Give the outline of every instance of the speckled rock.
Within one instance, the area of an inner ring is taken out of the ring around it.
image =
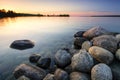
[[[71,65],[73,70],[75,70],[83,72],[90,72],[91,69],[94,64],[93,59],[89,53],[85,50],[83,49],[84,50],[80,50],[79,53],[75,54],[72,58],[72,62]]]
[[[70,80],[90,80],[90,78],[87,74],[78,72],[72,72],[70,75]]]
[[[117,45],[118,41],[117,40],[114,36],[110,35],[104,35],[97,37],[93,38],[93,40],[92,41],[94,46],[98,46],[106,49],[112,52],[113,53],[115,53],[117,49]]]
[[[116,37],[119,42],[120,42],[120,34],[117,34]]]
[[[37,63],[37,62],[40,58],[41,56],[38,54],[33,54],[29,57],[29,61],[32,63]]]
[[[27,49],[35,47],[34,46],[34,42],[33,42],[29,40],[16,40],[9,46],[12,48],[16,49],[23,50]]]
[[[84,33],[83,36],[89,39],[93,38],[94,37],[100,36],[101,35],[110,34],[107,30],[101,27],[95,27],[91,28]]]
[[[94,80],[112,80],[113,76],[112,78],[112,72],[110,68],[110,67],[103,63],[101,63],[96,65],[92,68],[91,73],[91,79]]]
[[[31,80],[25,76],[21,76],[21,77],[16,80]]]
[[[45,78],[42,80],[55,80],[54,77],[54,75],[52,74],[47,74]]]
[[[89,41],[85,41],[82,45],[82,49],[84,49],[88,51],[89,49],[92,45],[93,44]]]
[[[58,50],[56,54],[55,55],[56,63],[59,67],[63,68],[70,64],[71,62],[71,55],[65,50]]]
[[[59,69],[57,69],[54,74],[55,78],[55,80],[69,80],[69,76],[68,73],[63,70]]]
[[[74,48],[77,49],[81,49],[82,43],[88,39],[81,37],[76,37],[74,40]]]
[[[120,60],[120,49],[117,50],[115,55],[118,60]]]
[[[86,31],[79,31],[75,33],[74,36],[75,37],[83,37],[83,33]]]
[[[17,79],[22,76],[24,75],[25,76],[32,80],[43,80],[43,79],[46,75],[46,71],[42,69],[35,66],[31,66],[26,64],[22,64],[17,67],[16,68],[13,73],[16,79]]]
[[[112,53],[109,51],[103,48],[96,46],[91,46],[93,47],[89,48],[89,53],[98,61],[102,63],[109,64],[113,61],[114,57]]]

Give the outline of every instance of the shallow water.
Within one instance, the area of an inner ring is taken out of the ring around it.
[[[18,17],[16,18],[6,18],[0,19],[0,80],[14,80],[12,73],[16,66],[22,63],[29,63],[29,61],[28,59],[30,55],[34,53],[38,53],[42,55],[47,56],[45,55],[53,56],[58,49],[66,47],[71,47],[73,39],[73,34],[78,31],[81,30],[86,30],[94,26],[101,26],[107,29],[108,30],[115,32],[120,32],[120,17]],[[15,40],[19,40],[20,39],[27,39],[31,40],[35,42],[35,47],[30,49],[24,50],[17,50],[9,48],[10,44]]]

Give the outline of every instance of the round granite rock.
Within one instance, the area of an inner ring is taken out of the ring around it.
[[[52,74],[47,74],[45,78],[42,80],[55,80],[54,77],[54,75]]]
[[[117,50],[115,55],[118,60],[120,60],[120,49]]]
[[[89,49],[92,45],[93,44],[89,41],[85,41],[82,45],[82,49],[84,49],[88,51]]]

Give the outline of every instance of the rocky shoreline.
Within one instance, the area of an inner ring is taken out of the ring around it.
[[[119,59],[120,61],[120,33],[118,33],[110,32],[105,29],[101,27],[94,27],[86,31],[80,31],[74,34],[74,48],[65,48],[58,50],[52,59],[50,56],[44,57],[39,54],[32,54],[29,58],[31,65],[25,64],[23,63],[16,67],[13,73],[15,78],[18,80],[119,80],[120,74],[120,67],[119,69],[120,64]],[[23,41],[22,44],[23,49],[28,49],[23,46]],[[21,44],[19,47],[20,48]]]

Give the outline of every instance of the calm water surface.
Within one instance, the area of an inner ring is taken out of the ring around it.
[[[59,49],[65,47],[71,47],[71,46],[73,39],[73,34],[78,31],[81,30],[86,30],[94,26],[101,26],[111,31],[116,32],[120,32],[120,18],[116,17],[64,17],[48,17],[50,18],[44,17],[18,17],[16,18],[10,18],[0,19],[0,80],[14,80],[12,73],[16,66],[22,63],[29,63],[29,61],[28,59],[30,55],[34,53],[38,53],[45,56],[47,55],[51,56]],[[24,50],[17,50],[9,48],[10,44],[15,40],[19,40],[20,39],[27,39],[31,40],[35,42],[35,47],[30,49]]]

